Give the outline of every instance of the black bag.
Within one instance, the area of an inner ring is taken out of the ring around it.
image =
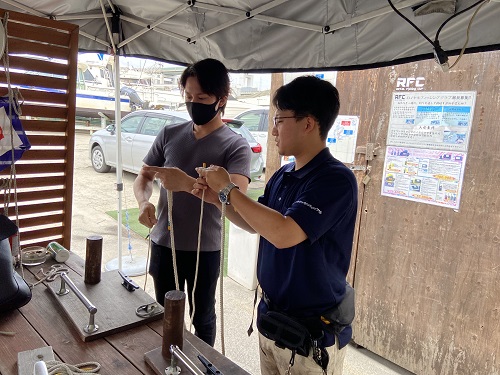
[[[303,325],[287,315],[274,311],[269,311],[265,314],[261,314],[257,322],[257,326],[260,333],[268,339],[275,341],[276,346],[283,348],[287,348],[293,351],[300,355],[307,357],[311,346],[311,338],[308,329]]]
[[[351,324],[354,319],[355,315],[355,293],[354,288],[351,287],[349,283],[346,283],[346,292],[343,300],[337,305],[333,308],[325,312],[321,315],[321,319],[326,325],[326,329],[331,332],[337,334],[341,332],[345,328]]]

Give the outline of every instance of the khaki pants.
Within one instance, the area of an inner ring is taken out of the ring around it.
[[[261,375],[284,375],[288,368],[291,357],[291,350],[278,348],[273,341],[266,338],[259,332],[260,360]],[[299,375],[303,374],[312,375],[324,375],[323,371],[319,365],[312,359],[312,350],[308,358],[296,354],[293,366],[290,373],[294,375]],[[343,369],[343,364],[346,351],[346,346],[340,351],[336,345],[326,348],[329,355],[329,362],[326,373],[328,375],[342,375]]]

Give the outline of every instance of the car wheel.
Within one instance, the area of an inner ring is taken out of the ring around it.
[[[99,173],[105,173],[110,171],[111,167],[107,165],[105,159],[103,151],[101,147],[99,146],[95,146],[92,150],[91,159],[92,165],[95,171]]]

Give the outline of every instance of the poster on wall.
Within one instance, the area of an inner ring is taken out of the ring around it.
[[[335,121],[327,136],[327,145],[332,155],[337,159],[345,163],[354,163],[356,145],[359,122],[359,117],[353,116],[339,115]]]
[[[460,204],[460,195],[467,153],[454,151],[412,148],[401,146],[387,146],[384,167],[381,195],[451,208],[458,209]]]
[[[467,152],[476,96],[476,92],[394,92],[393,96],[389,123],[387,145],[398,145],[402,146]]]

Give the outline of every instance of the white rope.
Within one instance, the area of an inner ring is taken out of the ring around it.
[[[173,199],[173,194],[171,190],[167,190],[168,215],[168,219],[169,223],[168,229],[170,232],[171,247],[172,253],[173,265],[176,290],[179,290],[179,284],[177,268],[175,248],[174,232],[173,219],[172,211]]]
[[[58,264],[53,264],[55,265],[52,265],[47,273],[44,272],[43,268],[40,269],[35,275],[35,276],[38,280],[38,281],[28,286],[32,289],[35,286],[45,281],[51,282],[55,280],[56,278],[60,276],[61,273],[65,272],[69,272],[69,269],[63,266]],[[41,276],[38,275],[41,274]]]
[[[225,236],[225,225],[226,207],[226,203],[222,203],[221,212],[221,241],[220,264],[220,283],[219,287],[220,295],[220,312],[221,318],[220,316],[221,324],[221,350],[223,355],[225,355],[225,347],[224,324],[223,301],[223,276],[224,270]]]
[[[195,275],[192,293],[192,300],[193,306],[192,313],[190,317],[190,324],[189,331],[191,331],[191,327],[193,324],[196,304],[195,306],[195,293],[197,282],[198,273],[199,265],[199,260],[201,245],[201,241],[202,225],[204,210],[204,200],[205,190],[203,190],[202,193],[200,211],[199,227],[198,231],[197,252]]]
[[[149,231],[147,236],[148,242],[148,246],[146,262],[146,271],[144,285],[143,290],[146,291],[146,285],[147,287],[149,265],[151,250],[151,228],[149,228]]]
[[[220,293],[220,305],[221,327],[221,340],[222,354],[225,356],[223,303],[223,284],[224,262],[225,226],[225,219],[226,205],[222,203],[221,218],[221,240],[220,263],[220,283],[219,287]],[[189,332],[193,324],[196,305],[195,302],[195,294],[199,265],[199,257],[201,249],[201,243],[202,225],[204,209],[204,197],[205,191],[203,190],[202,192],[200,214],[198,234],[197,253],[195,276],[192,293],[192,302],[193,306],[192,313],[190,316],[190,323]],[[173,196],[171,191],[167,189],[168,217],[172,251],[174,274],[176,286],[176,290],[179,290],[179,285],[175,249],[172,212]]]
[[[45,361],[46,365],[49,375],[62,375],[85,374],[98,374],[98,372],[101,368],[101,365],[97,362],[90,361],[79,364],[73,365],[54,360],[50,361]]]

